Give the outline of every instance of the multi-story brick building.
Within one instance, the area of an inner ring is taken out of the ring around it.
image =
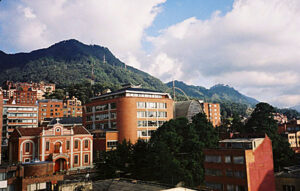
[[[29,163],[34,160],[45,161],[53,161],[53,171],[71,170],[92,167],[93,155],[93,136],[82,126],[65,126],[59,123],[57,123],[46,127],[30,128],[16,128],[12,135],[9,137],[9,161],[11,164],[20,162],[23,163]]]
[[[85,109],[83,113],[83,124],[90,130],[99,129],[103,129],[101,136],[102,138],[106,137],[104,148],[108,149],[111,145],[113,147],[118,141],[120,142],[125,139],[134,143],[139,139],[148,140],[153,132],[166,121],[173,118],[173,100],[169,94],[141,88],[128,85],[117,91],[104,94],[98,97],[92,98],[91,102],[85,105]],[[116,130],[118,134],[110,132],[106,130]],[[107,133],[114,134],[107,136]],[[107,137],[111,137],[112,141]]]
[[[13,100],[12,98],[11,102],[15,102],[17,104],[28,105],[32,105],[36,104],[37,98],[37,91],[34,91],[30,88],[25,88],[27,87],[21,88],[20,86],[14,93]]]
[[[272,144],[270,139],[266,136],[265,138],[254,138],[226,139],[220,142],[220,148],[216,149],[204,149],[205,159],[204,165],[205,169],[205,177],[206,185],[213,190],[235,191],[253,191],[266,190],[275,191],[275,184],[273,164]]]
[[[12,132],[18,127],[22,127],[29,128],[38,127],[38,109],[37,105],[33,105],[13,104],[4,104],[3,107],[3,122],[2,135],[3,145],[7,146],[7,140]]]
[[[0,135],[2,135],[3,123],[3,95],[1,89],[0,91]],[[2,152],[1,154],[2,150],[2,139],[0,139],[0,165],[2,161],[1,158],[2,160]]]
[[[220,104],[216,103],[209,103],[203,102],[201,103],[202,107],[202,108],[208,119],[213,125],[214,127],[222,125],[221,124]]]
[[[52,118],[71,117],[82,117],[82,108],[81,101],[74,97],[71,99],[62,100],[52,99],[38,100],[39,110],[39,115],[38,119],[40,124],[43,123],[44,119],[47,118]]]

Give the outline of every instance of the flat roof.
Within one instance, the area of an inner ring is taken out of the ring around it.
[[[236,139],[226,139],[218,142],[223,143],[247,143],[255,141],[260,141],[264,139],[265,138],[240,138]]]

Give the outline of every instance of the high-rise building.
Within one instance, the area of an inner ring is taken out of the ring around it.
[[[130,85],[126,85],[121,89],[114,92],[110,92],[91,99],[91,102],[85,105],[83,115],[83,123],[85,127],[91,131],[96,129],[101,130],[101,137],[105,139],[103,148],[115,147],[117,142],[120,142],[125,139],[134,143],[139,139],[148,140],[154,131],[165,122],[173,118],[173,100],[169,94],[141,88]],[[110,137],[114,140],[108,140],[106,134],[108,133],[112,135]]]
[[[216,191],[253,191],[266,190],[275,191],[275,184],[273,163],[272,142],[266,135],[265,138],[250,138],[228,139],[220,141],[220,148],[214,149],[204,149],[205,159],[204,165],[205,169],[205,178],[206,186]]]
[[[220,111],[221,113],[220,104],[216,103],[210,103],[202,102],[201,104],[204,112],[206,115],[208,119],[212,124],[214,127],[222,125],[221,124],[221,116]]]

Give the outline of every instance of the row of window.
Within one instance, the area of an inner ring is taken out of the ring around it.
[[[99,114],[95,115],[95,120],[97,121],[101,120],[116,119],[117,115],[117,113],[115,112],[109,112],[111,113],[107,113]],[[92,116],[87,116],[86,119],[86,121],[93,121],[94,117]]]
[[[151,121],[147,120],[149,121],[138,121],[138,127],[158,127],[162,126],[164,122],[167,122],[165,121]]]
[[[117,106],[116,103],[107,103],[109,104],[104,104],[95,106],[91,106],[87,107],[87,112],[92,112],[97,111],[95,112],[100,111],[105,111],[109,109],[116,109]]]
[[[126,97],[139,97],[154,98],[162,98],[162,95],[150,94],[136,93],[126,93]]]
[[[12,117],[36,117],[37,115],[37,113],[8,113],[7,116]]]
[[[137,117],[140,118],[144,118],[149,117],[149,118],[153,117],[166,118],[167,116],[167,112],[159,111],[138,111],[137,113]]]
[[[20,111],[37,111],[37,107],[11,107],[7,108],[7,110]]]
[[[230,177],[245,178],[245,172],[243,171],[234,171],[230,169],[227,169],[225,173],[225,176]],[[218,169],[205,169],[205,174],[211,176],[223,176],[222,171]]]
[[[244,157],[242,156],[224,156],[224,162],[227,163],[231,163],[233,162],[235,164],[244,164]],[[206,155],[205,158],[205,162],[220,163],[221,163],[222,159],[221,161],[221,156],[215,155]],[[233,161],[232,159],[233,157]]]
[[[37,120],[27,119],[9,119],[8,122],[11,123],[37,123]]]
[[[157,109],[155,108],[161,109],[165,109],[167,108],[167,104],[166,103],[154,102],[137,102],[137,108],[142,109],[146,109],[144,108],[151,109]]]
[[[140,137],[151,137],[152,135],[155,131],[156,130],[141,130],[137,131],[137,136]]]
[[[247,188],[244,186],[238,185],[234,185],[228,184],[226,185],[227,191],[247,191]],[[209,188],[216,190],[224,190],[224,185],[219,183],[206,183],[206,186]]]
[[[118,141],[107,141],[107,147],[108,147],[112,148],[117,147]]]

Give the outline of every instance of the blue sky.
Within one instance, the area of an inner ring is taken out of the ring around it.
[[[212,13],[218,10],[222,12],[223,15],[232,9],[233,0],[170,0],[162,5],[162,12],[159,13],[153,23],[146,31],[146,33],[152,36],[158,35],[158,32],[163,29],[180,22],[191,17],[195,17],[198,19],[204,20],[209,19]]]

